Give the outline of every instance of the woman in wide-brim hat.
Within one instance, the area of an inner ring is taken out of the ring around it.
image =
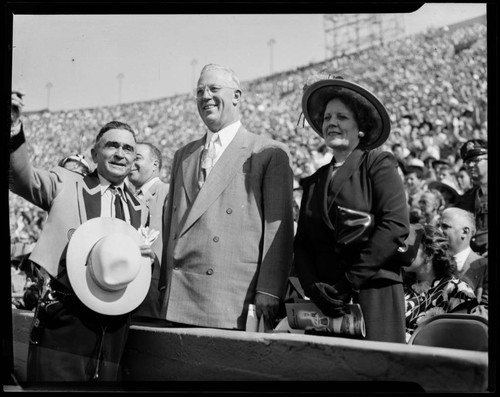
[[[372,92],[359,85],[341,78],[329,78],[317,81],[305,87],[302,100],[302,109],[308,123],[332,150],[334,155],[331,162],[303,180],[303,193],[294,248],[294,265],[306,294],[327,315],[336,317],[344,315],[348,302],[359,303],[364,315],[367,332],[366,339],[405,343],[405,329],[404,298],[401,274],[402,263],[398,258],[398,248],[402,250],[409,228],[409,215],[403,183],[397,172],[397,162],[392,153],[376,149],[388,139],[390,131],[389,117],[383,104]]]

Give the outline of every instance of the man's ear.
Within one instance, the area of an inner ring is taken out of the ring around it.
[[[471,237],[473,236],[470,236],[471,232],[471,229],[468,227],[466,225],[463,229],[463,234],[468,235]]]
[[[237,88],[234,92],[233,99],[233,104],[236,105],[239,103],[241,96],[242,92],[238,89]]]

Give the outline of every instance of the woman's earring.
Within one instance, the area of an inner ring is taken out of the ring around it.
[[[362,131],[359,131],[358,134],[359,138],[363,138],[365,135],[366,134]]]

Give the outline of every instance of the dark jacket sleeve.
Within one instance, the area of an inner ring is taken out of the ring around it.
[[[372,212],[374,216],[374,230],[369,240],[362,250],[357,260],[349,268],[345,274],[355,289],[360,289],[365,282],[370,279],[385,276],[387,264],[404,241],[409,232],[409,216],[403,183],[397,171],[396,161],[391,153],[374,151],[369,153],[366,164],[371,185],[372,207]]]
[[[310,240],[311,236],[307,232],[304,223],[305,218],[304,214],[306,206],[305,202],[310,196],[308,193],[309,186],[308,179],[304,179],[302,183],[303,191],[298,221],[297,230],[294,240],[294,255],[293,268],[296,272],[300,280],[301,285],[305,288],[311,285],[318,280],[313,264],[316,262],[316,254],[314,246]]]

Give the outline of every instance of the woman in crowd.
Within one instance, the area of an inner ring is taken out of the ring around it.
[[[445,207],[445,201],[442,195],[438,190],[434,189],[430,189],[423,192],[420,198],[418,203],[421,211],[422,216],[421,223],[425,225],[429,225],[438,226],[440,219],[440,215],[442,211]]]
[[[455,260],[448,250],[448,240],[439,228],[429,225],[424,226],[416,225],[420,228],[416,233],[412,246],[417,252],[411,265],[403,268],[405,272],[414,274],[415,278],[412,284],[405,285],[405,295],[407,339],[411,336],[416,327],[423,321],[435,315],[455,311],[469,312],[477,303],[473,290],[468,284],[457,277],[457,269]]]
[[[467,191],[472,188],[472,182],[465,166],[461,166],[458,172],[457,179],[459,187],[461,194],[465,193]]]
[[[327,316],[338,317],[344,315],[347,309],[345,305],[352,301],[360,304],[366,324],[366,339],[405,343],[404,296],[401,274],[401,266],[395,255],[408,233],[409,221],[408,207],[402,180],[398,174],[396,160],[392,153],[373,150],[385,142],[390,132],[390,121],[385,107],[369,90],[341,78],[327,78],[305,86],[302,102],[303,112],[309,124],[333,151],[332,161],[302,181],[303,191],[297,232],[294,244],[294,265],[305,293]]]

